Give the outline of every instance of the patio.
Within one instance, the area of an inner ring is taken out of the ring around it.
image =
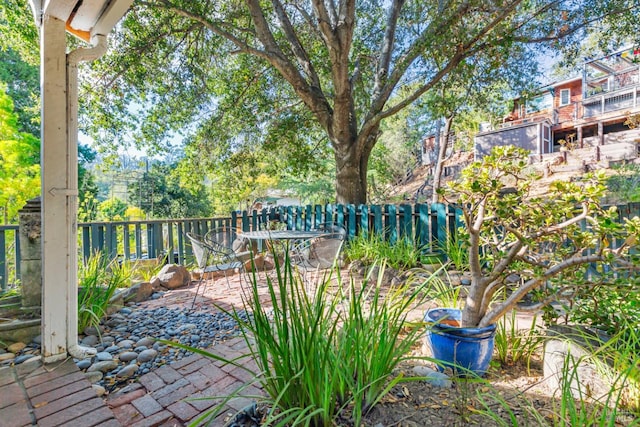
[[[97,425],[104,426],[183,426],[216,404],[217,400],[182,401],[189,398],[226,395],[249,380],[244,370],[194,354],[170,365],[165,365],[131,381],[129,385],[101,398],[96,396],[96,392],[87,378],[70,358],[43,367],[38,357],[18,365],[0,368],[0,427],[35,425],[46,426],[75,425],[85,427]],[[215,310],[214,305],[228,308],[241,306],[239,275],[231,277],[231,289],[227,288],[226,280],[222,277],[208,282],[203,294],[198,296],[196,310]],[[157,307],[178,308],[191,304],[197,287],[195,281],[191,286],[167,292],[166,297],[137,304],[135,309],[152,309]],[[235,357],[241,354],[247,346],[242,338],[238,337],[214,345],[209,351],[224,357]],[[223,425],[230,415],[248,405],[251,400],[238,398],[230,401],[227,408],[212,425]],[[249,387],[244,394],[255,394],[260,391],[254,387]]]
[[[164,365],[141,376],[132,377],[125,386],[99,398],[87,377],[70,358],[51,364],[42,365],[40,357],[31,359],[21,364],[0,368],[0,395],[4,397],[0,403],[0,427],[37,425],[44,426],[78,425],[83,427],[98,426],[185,426],[220,401],[215,399],[191,400],[203,397],[227,395],[252,379],[243,369],[194,354],[174,363]],[[229,278],[230,289],[224,276],[205,281],[195,301],[194,311],[210,313],[242,307],[242,286],[246,286],[246,279],[236,274]],[[168,291],[161,298],[128,305],[132,310],[181,309],[191,306],[198,285],[195,280],[190,286]],[[246,343],[242,337],[235,337],[220,343],[216,343],[206,351],[232,360],[246,352]],[[248,398],[236,398],[228,402],[225,409],[211,426],[223,426],[236,412],[253,402]],[[257,286],[263,304],[269,304],[268,287]],[[260,389],[250,386],[241,393],[247,395],[259,395]],[[412,320],[422,319],[423,308],[415,310],[410,316]],[[349,274],[344,268],[342,278]]]

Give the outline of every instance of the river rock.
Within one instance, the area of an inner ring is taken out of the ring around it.
[[[152,349],[148,349],[143,351],[138,355],[137,361],[141,363],[149,362],[153,360],[157,355],[157,351]]]
[[[111,353],[106,351],[101,351],[103,352],[98,352],[95,357],[96,357],[97,361],[106,361],[114,359]]]
[[[76,365],[79,369],[84,370],[88,368],[92,365],[92,363],[91,359],[81,359],[76,362]]]
[[[25,354],[15,357],[14,362],[15,365],[20,364],[34,357],[36,357],[32,354]]]
[[[138,354],[139,353],[127,351],[129,352],[124,352],[119,355],[119,360],[123,362],[127,363],[138,358]]]
[[[90,383],[94,384],[102,380],[104,374],[100,371],[90,371],[92,372],[87,372],[86,371],[85,376],[89,381]]]
[[[101,326],[97,327],[93,326],[89,326],[85,328],[83,332],[86,335],[93,335],[97,336],[104,332],[104,328]]]
[[[98,397],[99,397],[103,396],[106,392],[106,390],[105,388],[101,386],[96,384],[92,384],[92,387]]]
[[[155,342],[156,341],[152,338],[148,337],[144,337],[137,341],[135,344],[136,347],[144,346],[148,348],[152,346]]]
[[[421,377],[425,377],[427,382],[431,384],[436,387],[445,388],[450,388],[452,384],[451,378],[447,375],[443,373],[437,371],[425,366],[420,365],[414,367],[413,370],[415,374]]]
[[[119,342],[117,344],[118,347],[128,349],[133,348],[133,345],[136,343],[132,340],[127,339]]]
[[[8,352],[13,353],[17,353],[24,349],[26,346],[26,344],[21,342],[17,342],[13,344],[12,344],[7,347]]]
[[[131,365],[127,365],[120,370],[116,375],[116,379],[121,380],[129,378],[136,374],[136,373],[138,369],[138,365],[136,364],[129,364]]]
[[[6,353],[0,354],[0,362],[7,360],[11,360],[15,358],[15,354],[13,353],[10,352]]]
[[[112,360],[108,361],[102,361],[94,363],[87,369],[87,372],[99,371],[105,373],[117,368],[118,364],[116,361]]]
[[[99,338],[95,335],[86,335],[81,341],[82,344],[86,346],[94,346],[98,344],[99,340]]]

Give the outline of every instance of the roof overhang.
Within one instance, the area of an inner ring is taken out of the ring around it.
[[[28,0],[33,12],[36,25],[40,27],[45,16],[54,17],[66,23],[66,30],[82,40],[89,42],[94,35],[107,35],[128,10],[134,0]]]

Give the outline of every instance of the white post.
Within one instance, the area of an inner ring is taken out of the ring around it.
[[[68,127],[67,161],[66,167],[67,173],[67,212],[69,232],[68,236],[69,260],[70,267],[67,271],[68,277],[68,290],[71,296],[76,294],[76,298],[70,298],[67,308],[67,350],[72,357],[79,358],[84,358],[97,354],[95,349],[78,345],[77,311],[78,307],[77,301],[78,283],[77,267],[78,263],[77,256],[77,223],[78,171],[78,126],[77,122],[78,108],[78,62],[92,60],[104,55],[107,48],[107,37],[102,35],[96,35],[91,40],[94,47],[90,48],[79,48],[67,54],[66,66]]]
[[[67,353],[76,358],[83,358],[96,354],[96,349],[78,346],[77,313],[78,284],[77,269],[77,160],[77,63],[82,60],[94,59],[106,52],[106,36],[95,36],[96,48],[78,49],[66,55],[65,22],[49,16],[44,18],[41,31],[42,125],[41,153],[42,199],[42,240],[43,244],[42,265],[42,354],[46,363],[66,358]]]
[[[67,165],[68,146],[67,123],[66,56],[65,23],[57,18],[45,16],[41,29],[41,86],[42,90],[41,157],[42,203],[42,355],[46,364],[67,357],[67,340],[68,305],[70,298],[78,298],[70,294],[69,277],[69,268],[77,269],[76,265],[70,265],[69,231],[70,227],[67,214],[68,201],[66,193],[67,183]]]

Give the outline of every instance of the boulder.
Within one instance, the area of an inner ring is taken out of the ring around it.
[[[159,278],[156,276],[155,276],[151,278],[150,283],[151,284],[154,291],[159,291],[163,290],[163,288]]]
[[[553,325],[546,331],[549,338],[545,343],[544,354],[544,376],[551,391],[559,393],[563,393],[563,377],[570,382],[566,389],[570,391],[575,399],[587,398],[599,400],[607,395],[611,391],[612,385],[608,378],[616,378],[606,361],[600,359],[597,353],[600,346],[609,339],[603,332],[579,325]],[[611,403],[616,402],[613,398]]]
[[[137,302],[141,302],[146,300],[150,298],[154,291],[152,284],[149,282],[142,282],[137,284],[130,287],[126,292],[123,299],[127,302],[132,301]]]
[[[175,264],[167,264],[160,271],[157,276],[161,286],[168,289],[174,289],[187,286],[190,282],[191,278],[188,270],[183,266]]]

